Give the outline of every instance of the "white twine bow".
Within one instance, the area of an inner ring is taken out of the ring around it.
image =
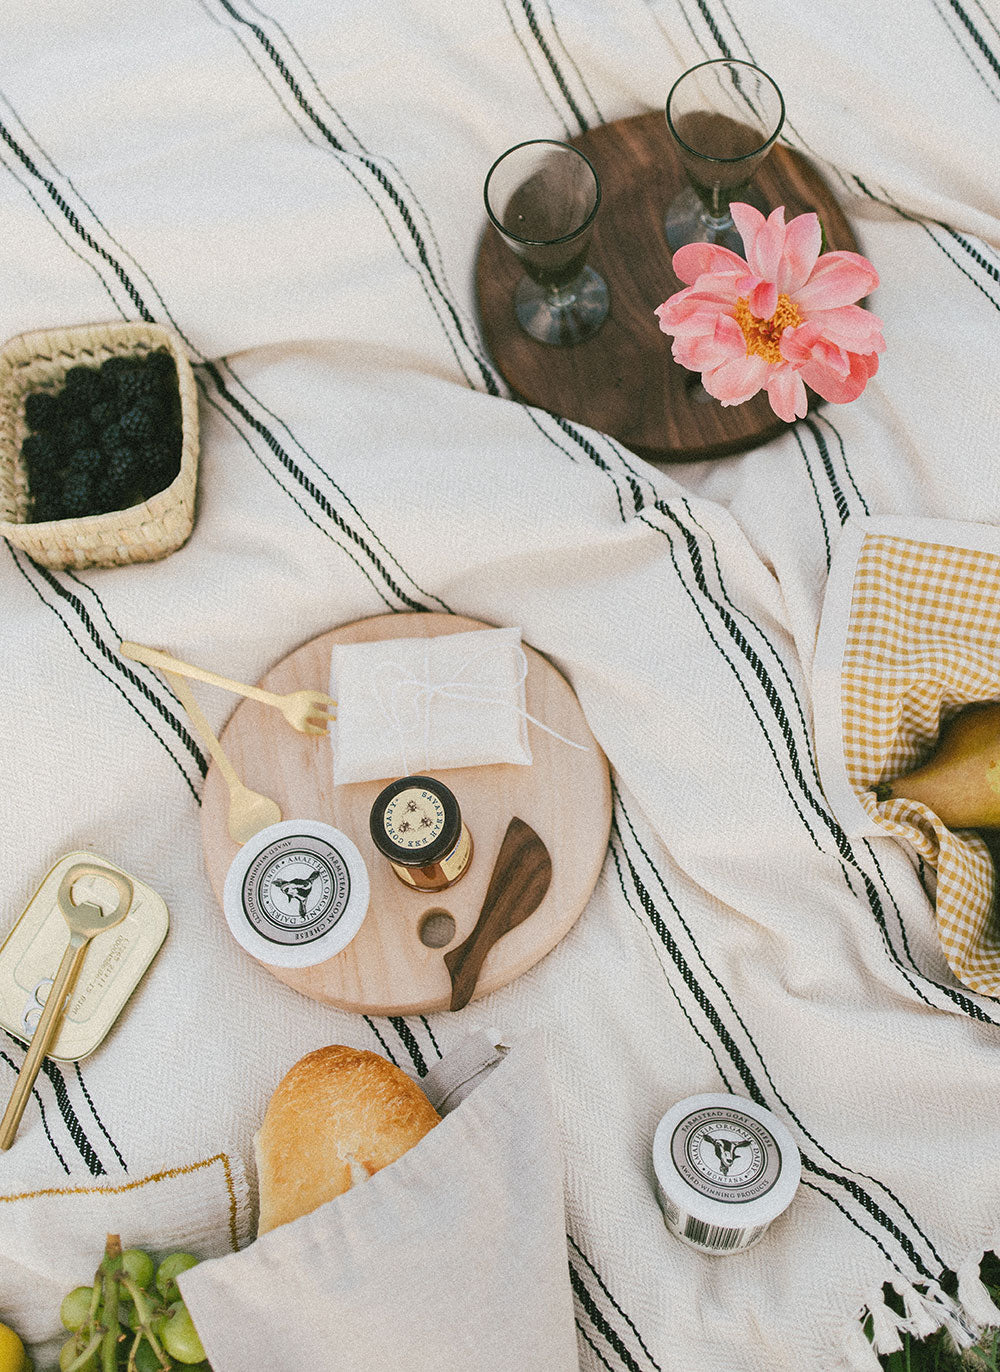
[[[450,681],[438,682],[432,680],[429,657],[431,640],[423,640],[423,677],[402,674],[392,682],[379,682],[375,688],[375,695],[387,723],[394,732],[399,749],[404,774],[418,767],[429,769],[434,766],[432,751],[432,708],[437,699],[467,702],[478,705],[493,705],[512,710],[525,721],[531,723],[565,744],[583,751],[589,751],[588,747],[566,738],[509,698],[490,693],[490,682],[463,679],[485,657],[491,657],[489,648],[471,655]],[[407,730],[400,716],[400,702],[404,699],[418,711],[417,731]],[[409,757],[410,736],[415,731],[422,736],[423,760]],[[527,678],[528,662],[522,647],[518,646],[520,674],[515,684],[519,688]],[[387,664],[403,674],[406,670],[396,664]]]

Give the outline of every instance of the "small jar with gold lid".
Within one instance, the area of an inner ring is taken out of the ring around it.
[[[376,847],[387,859],[395,874],[406,885],[418,891],[440,891],[456,883],[469,867],[473,852],[472,838],[463,821],[457,800],[449,788],[435,778],[417,775],[404,777],[391,783],[376,798],[370,814],[370,833]]]

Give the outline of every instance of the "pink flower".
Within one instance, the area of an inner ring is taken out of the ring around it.
[[[879,284],[873,265],[860,254],[840,250],[820,255],[821,229],[816,213],[801,214],[785,225],[783,205],[766,218],[749,204],[733,203],[730,210],[745,247],[746,259],[720,246],[697,242],[680,247],[672,257],[673,270],[687,286],[656,309],[662,331],[673,336],[672,356],[685,367],[702,373],[703,387],[725,406],[743,403],[764,387],[774,412],[788,423],[807,414],[806,384],[829,402],[846,403],[858,397],[878,367],[878,354],[885,346],[880,319],[855,303]]]

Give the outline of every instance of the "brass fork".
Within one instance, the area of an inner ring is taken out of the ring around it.
[[[235,843],[242,845],[261,830],[281,821],[280,807],[273,799],[251,789],[242,782],[186,683],[180,676],[167,672],[167,678],[178,699],[205,743],[213,759],[217,764],[229,790],[230,801],[227,823],[229,833]]]
[[[335,717],[336,701],[326,694],[317,690],[299,690],[284,694],[274,693],[259,687],[247,685],[179,660],[160,650],[125,640],[120,646],[120,655],[166,672],[183,676],[225,689],[272,706],[280,710],[294,729],[306,734],[321,735],[327,733],[329,724]]]

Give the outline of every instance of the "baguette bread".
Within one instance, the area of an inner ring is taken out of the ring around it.
[[[258,1235],[306,1214],[389,1164],[418,1142],[441,1119],[419,1087],[397,1067],[375,1053],[332,1044],[309,1053],[291,1068],[274,1092],[255,1140],[260,1202]]]

